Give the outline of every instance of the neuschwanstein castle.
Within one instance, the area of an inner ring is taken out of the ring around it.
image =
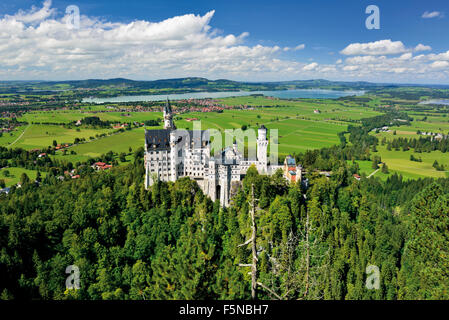
[[[174,181],[182,177],[189,177],[195,180],[203,191],[214,201],[218,198],[222,206],[229,206],[231,198],[237,190],[249,167],[253,164],[261,174],[272,174],[279,169],[283,169],[285,177],[292,181],[300,181],[302,170],[301,166],[297,166],[292,157],[287,157],[284,165],[269,164],[267,156],[268,147],[267,130],[263,125],[258,129],[257,146],[257,157],[253,159],[244,159],[242,153],[238,151],[236,143],[222,150],[219,157],[211,157],[211,141],[208,130],[176,130],[173,120],[173,113],[168,99],[163,110],[164,124],[164,129],[145,130],[145,188],[150,187],[156,180],[167,181]]]

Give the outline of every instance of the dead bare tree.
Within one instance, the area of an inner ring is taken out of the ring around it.
[[[286,241],[281,243],[274,247],[272,243],[267,253],[271,266],[271,293],[276,292],[276,296],[282,299],[289,299],[293,298],[302,299],[319,299],[323,298],[323,293],[318,289],[320,286],[319,282],[328,265],[328,259],[329,249],[321,241],[323,234],[319,235],[315,233],[316,229],[312,227],[308,210],[305,219],[304,227],[295,232],[291,230]]]
[[[251,207],[249,211],[252,225],[251,224],[252,233],[251,238],[244,243],[238,246],[244,246],[251,243],[252,257],[252,264],[239,264],[239,266],[244,267],[251,267],[251,298],[256,299],[257,275],[257,263],[258,259],[257,256],[256,241],[256,237],[257,229],[255,221],[255,208],[256,210],[255,203],[254,190],[254,186],[252,183],[251,188],[251,198],[250,207]]]
[[[320,248],[319,237],[315,237],[312,242],[310,236],[313,230],[310,223],[309,217],[309,213],[307,212],[304,230],[298,230],[298,233],[290,232],[288,240],[280,245],[279,250],[277,254],[271,255],[267,252],[268,257],[273,267],[272,272],[273,276],[271,288],[257,280],[257,262],[258,262],[256,245],[257,227],[255,220],[256,204],[256,200],[254,196],[254,185],[251,185],[251,191],[250,208],[249,213],[251,220],[251,227],[252,231],[251,236],[248,240],[237,246],[239,247],[251,244],[252,258],[252,263],[248,264],[239,264],[240,267],[251,267],[251,298],[256,300],[257,289],[257,285],[267,292],[276,299],[283,300],[291,298],[291,294],[299,295],[299,299],[305,299],[310,298],[310,289],[317,286],[317,278],[326,266],[326,263],[320,266],[311,266],[311,259],[318,259],[323,258],[328,255],[329,251],[325,249],[324,253],[320,253]],[[276,293],[281,288],[273,289],[277,287],[273,281],[281,276],[285,276],[284,283],[283,294]],[[319,299],[323,297],[315,292],[312,298]],[[295,258],[300,257],[299,265],[295,268]]]

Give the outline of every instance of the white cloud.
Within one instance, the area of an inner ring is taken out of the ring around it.
[[[401,41],[392,41],[388,39],[386,40],[381,40],[373,42],[365,43],[352,43],[345,48],[339,53],[346,55],[381,55],[396,54],[403,53],[408,51],[404,45]]]
[[[311,71],[315,70],[318,66],[318,63],[314,62],[309,64],[308,64],[303,67],[303,70],[307,71]]]
[[[428,19],[431,18],[435,18],[439,17],[441,18],[445,15],[441,12],[437,11],[428,12],[430,11],[426,11],[422,14],[422,18]]]
[[[249,33],[225,34],[214,29],[211,23],[214,15],[213,10],[202,15],[188,14],[173,17],[160,21],[137,20],[129,23],[119,23],[81,15],[79,30],[67,28],[66,22],[69,18],[51,8],[51,1],[45,1],[42,7],[0,17],[0,79],[10,80],[19,79],[78,79],[124,77],[136,79],[154,79],[193,76],[242,80],[288,80],[309,78],[324,78],[337,80],[399,81],[406,82],[449,81],[449,52],[421,54],[413,57],[413,52],[430,51],[431,47],[419,44],[415,47],[406,47],[401,41],[381,40],[376,42],[351,44],[340,52],[348,57],[327,64],[306,57],[303,61],[281,59],[283,52],[305,49],[305,44],[289,47],[245,44]]]
[[[430,46],[424,45],[420,43],[421,44],[419,44],[415,47],[414,51],[418,52],[421,51],[430,51],[433,49]]]
[[[289,47],[285,47],[284,46],[283,51],[289,51],[291,50],[296,51],[303,50],[305,48],[305,44],[300,44],[293,48]]]
[[[42,21],[53,15],[55,13],[55,9],[50,9],[52,2],[51,0],[45,0],[41,9],[37,9],[34,5],[28,12],[21,10],[16,14],[12,16],[6,15],[6,17],[13,20],[20,21],[26,23],[34,23]]]
[[[215,12],[213,10],[203,15],[187,14],[170,18],[157,22],[138,20],[128,23],[115,23],[81,15],[80,28],[74,30],[67,27],[68,15],[58,17],[56,10],[51,7],[51,1],[47,0],[40,9],[34,7],[27,11],[20,11],[14,15],[6,15],[0,19],[0,71],[8,70],[8,74],[1,71],[0,75],[22,79],[43,79],[54,78],[71,79],[116,77],[120,76],[144,79],[165,78],[186,76],[225,77],[229,78],[271,76],[293,71],[298,74],[304,63],[277,59],[277,53],[283,50],[279,46],[245,45],[245,38],[250,35],[245,31],[239,35],[220,35],[210,24]]]
[[[403,68],[393,68],[392,70],[393,72],[399,74],[404,73],[409,69],[405,68],[401,67]]]
[[[401,55],[398,59],[403,60],[408,60],[412,58],[412,54],[410,53],[405,53]]]
[[[437,61],[433,62],[431,65],[430,64],[431,68],[436,69],[444,69],[448,67],[449,67],[449,62],[447,61]]]
[[[443,53],[437,54],[429,54],[428,56],[429,60],[449,60],[449,50]]]

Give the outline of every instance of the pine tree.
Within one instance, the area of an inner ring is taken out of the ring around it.
[[[449,258],[449,197],[443,194],[443,189],[435,183],[428,187],[415,197],[412,204],[410,213],[407,218],[408,232],[408,238],[406,243],[402,260],[402,267],[400,273],[400,282],[401,286],[400,290],[399,297],[403,299],[449,299]]]

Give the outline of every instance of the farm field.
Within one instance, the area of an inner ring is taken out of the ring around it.
[[[226,129],[239,129],[244,125],[251,129],[256,129],[263,124],[270,130],[277,129],[279,137],[279,154],[284,155],[301,152],[303,152],[308,149],[315,149],[330,146],[339,143],[337,134],[347,129],[347,123],[339,121],[309,120],[303,120],[291,115],[292,110],[289,108],[263,108],[256,111],[240,110],[226,110],[222,113],[203,113],[197,112],[193,113],[183,114],[181,118],[195,118],[201,121],[202,129],[216,129],[222,132]],[[193,129],[193,123],[185,120],[174,121],[178,128],[184,128]]]
[[[27,113],[17,119],[20,121],[25,121],[29,123],[68,123],[79,120],[86,117],[90,117],[94,116],[99,117],[102,121],[121,122],[133,122],[135,121],[142,122],[146,120],[157,119],[162,117],[162,112],[131,112],[127,113],[119,112],[88,112],[77,110],[63,110],[61,111],[36,111]]]
[[[449,154],[439,151],[435,151],[428,153],[416,153],[412,150],[406,151],[396,151],[394,150],[388,151],[385,146],[378,146],[378,152],[372,153],[381,156],[382,162],[386,163],[390,172],[397,172],[398,174],[402,174],[405,179],[411,179],[429,177],[439,178],[448,176],[447,171],[438,171],[434,168],[432,166],[435,160],[442,164],[449,167]],[[412,154],[416,157],[422,159],[422,162],[409,161]]]
[[[432,167],[435,160],[444,165],[449,167],[449,154],[439,151],[435,151],[428,153],[416,153],[412,150],[406,151],[386,150],[386,146],[377,146],[378,151],[377,155],[381,156],[382,161],[387,163],[390,172],[396,172],[403,175],[404,179],[413,179],[427,177],[432,177],[436,178],[449,176],[446,171],[438,171]],[[391,126],[389,132],[369,133],[375,136],[381,141],[384,137],[388,140],[399,138],[405,138],[409,139],[422,137],[422,135],[418,135],[417,131],[448,134],[449,130],[449,124],[446,116],[428,116],[424,122],[421,117],[415,117],[410,126]],[[410,155],[421,158],[423,162],[410,161]],[[396,130],[396,135],[392,134]],[[378,172],[375,176],[379,176]]]
[[[291,116],[297,115],[319,120],[338,118],[341,120],[358,120],[362,118],[373,117],[382,113],[363,107],[358,106],[354,104],[339,102],[338,100],[320,99],[303,99],[299,101],[271,99],[263,97],[245,96],[243,97],[234,97],[221,99],[217,99],[225,104],[231,105],[266,106],[281,106],[276,108],[267,108],[269,113],[275,115],[279,112],[281,114],[286,113]],[[319,110],[321,113],[314,113],[314,110]]]
[[[442,133],[447,134],[449,131],[449,122],[443,121],[445,119],[442,117],[438,117],[439,121],[434,120],[430,121],[412,121],[410,126],[391,127],[391,130],[404,131],[409,131],[415,133],[419,130],[423,132],[427,132]]]
[[[357,162],[359,166],[359,170],[361,174],[366,174],[367,176],[371,174],[376,170],[372,168],[372,161],[367,161],[355,160],[355,162]],[[348,165],[352,165],[352,161],[351,160],[347,160]],[[377,174],[377,173],[373,175],[373,176]]]
[[[303,99],[299,101],[273,99],[256,96],[248,96],[219,99],[223,104],[234,105],[265,106],[254,109],[233,109],[220,112],[191,112],[175,115],[175,124],[180,129],[193,129],[192,118],[201,121],[201,129],[216,129],[223,133],[228,129],[240,129],[244,126],[255,130],[263,124],[270,130],[278,130],[279,143],[278,150],[280,156],[331,146],[339,143],[338,133],[346,130],[349,124],[358,125],[354,120],[371,117],[381,114],[369,108],[357,106],[348,101]],[[25,149],[46,148],[55,140],[59,143],[73,143],[75,138],[83,138],[87,140],[100,134],[111,132],[113,129],[96,129],[81,127],[68,128],[60,125],[29,124],[11,133],[5,133],[0,139],[0,146],[20,147]],[[93,140],[70,147],[66,156],[60,150],[52,157],[74,163],[88,160],[89,158],[98,157],[110,151],[117,153],[129,153],[130,146],[133,151],[144,146],[144,128],[135,128],[131,130]],[[115,122],[142,122],[146,120],[163,118],[161,112],[123,112],[107,111],[106,106],[84,106],[82,110],[40,111],[27,113],[19,120],[31,123],[67,123],[91,116],[98,116],[101,120]],[[388,166],[390,173],[402,174],[405,179],[413,179],[423,177],[445,177],[447,172],[436,171],[432,166],[435,159],[449,168],[449,156],[438,151],[430,153],[413,154],[417,157],[421,157],[423,162],[413,162],[409,160],[413,151],[387,151],[384,146],[378,146],[378,154]],[[391,127],[389,132],[371,133],[381,139],[392,139],[400,137],[417,138],[417,130],[448,133],[449,123],[444,116],[430,115],[425,119],[416,115],[410,126]],[[359,161],[360,171],[368,175],[374,172],[371,161]],[[379,170],[373,176],[385,179],[390,175]],[[223,134],[223,147],[232,142],[232,138]],[[128,155],[126,159],[131,160],[132,155]],[[147,129],[160,129],[160,126]],[[250,141],[246,138],[245,147]],[[392,135],[395,129],[397,135]],[[176,102],[171,103],[176,107]],[[70,154],[72,150],[76,154]]]
[[[24,125],[17,128],[13,131],[7,133],[3,133],[1,137],[0,138],[0,146],[9,147],[9,146],[14,147],[15,147],[16,142],[23,133],[23,132],[27,130],[28,126]]]
[[[75,151],[75,155],[68,154],[64,156],[61,152],[56,153],[55,158],[72,162],[83,161],[87,160],[87,159],[100,156],[112,150],[117,153],[123,152],[128,153],[131,146],[133,152],[144,145],[144,128],[137,128],[132,130],[131,130],[98,139],[91,142],[84,143],[74,146],[68,149]]]
[[[288,119],[266,125],[268,129],[278,129],[279,139],[279,155],[285,155],[293,153],[303,152],[308,149],[315,149],[339,143],[337,133],[345,130],[346,126],[341,124],[337,124],[315,121]],[[84,143],[74,146],[68,149],[75,151],[77,155],[72,155],[68,154],[64,156],[60,153],[57,153],[56,158],[62,159],[73,162],[86,160],[90,157],[97,157],[111,150],[118,153],[123,152],[129,152],[129,146],[134,150],[144,145],[144,128],[137,128],[132,130],[106,137],[90,142]],[[202,129],[216,128],[222,132],[221,128],[234,128],[239,129],[242,125],[235,125],[231,127],[222,127],[223,123],[218,124],[212,121],[202,121]],[[182,127],[176,122],[177,127]],[[189,127],[193,127],[192,122]],[[225,139],[225,134],[221,135]],[[225,140],[223,140],[223,145],[225,145]]]
[[[379,178],[382,180],[388,180],[386,179],[395,173],[399,174],[398,175],[402,174],[402,175],[405,180],[410,179],[417,178],[421,178],[423,177],[417,175],[406,173],[405,174],[400,172],[401,171],[393,170],[390,168],[388,163],[387,163],[389,171],[388,173],[383,173],[381,170],[381,165],[379,166],[379,170],[373,169],[372,166],[372,161],[366,161],[356,160],[359,166],[359,170],[360,174],[364,174],[367,176]],[[351,165],[352,161],[349,160],[347,161],[348,165]]]
[[[449,119],[444,116],[429,116],[424,122],[422,118],[414,117],[414,121],[410,121],[410,125],[397,126],[393,126],[389,127],[389,132],[369,133],[381,139],[385,137],[388,140],[401,137],[404,138],[418,138],[421,136],[417,134],[418,130],[422,132],[429,132],[447,134],[449,133]],[[396,130],[396,136],[392,134]]]
[[[369,117],[381,114],[368,108],[346,105],[341,102],[330,100],[303,100],[299,101],[277,100],[261,97],[238,97],[219,99],[223,103],[229,105],[242,105],[267,106],[251,110],[225,110],[221,113],[211,112],[192,112],[175,115],[175,125],[181,129],[193,129],[193,122],[185,119],[195,118],[201,121],[202,129],[216,129],[223,132],[227,129],[239,129],[243,126],[255,130],[263,124],[270,130],[277,129],[279,137],[279,155],[283,156],[308,150],[331,146],[340,143],[337,134],[342,131],[346,130],[348,124],[358,125],[357,123],[345,121]],[[20,138],[19,132],[15,132],[11,137],[6,136],[0,138],[0,145],[6,146],[15,140],[14,146],[28,149],[48,147],[55,140],[59,143],[72,143],[76,137],[88,139],[98,134],[109,132],[109,129],[66,128],[56,125],[31,124]],[[97,112],[106,110],[106,106],[86,106],[81,110],[39,111],[26,113],[18,120],[30,123],[69,123],[90,116],[98,116],[102,121],[121,122],[143,121],[162,118],[162,112]],[[97,157],[111,150],[118,153],[129,152],[129,146],[134,150],[144,145],[144,128],[139,128],[77,145],[68,149],[77,153],[64,155],[59,151],[54,157],[72,162],[83,161],[91,157]],[[225,138],[223,134],[223,146],[226,146]],[[162,127],[152,127],[148,129],[156,129]],[[314,113],[317,108],[320,112]]]
[[[52,145],[54,139],[59,143],[73,143],[75,138],[84,138],[88,139],[91,137],[95,137],[96,134],[111,132],[113,129],[94,129],[78,128],[79,132],[76,128],[70,129],[62,127],[64,126],[52,125],[42,125],[32,124],[23,130],[24,134],[22,135],[16,132],[14,136],[16,137],[14,145],[10,145],[12,139],[7,135],[0,137],[0,146],[9,146],[19,148],[30,149],[45,148]]]
[[[35,170],[31,170],[23,168],[13,167],[7,167],[9,168],[4,168],[0,170],[0,179],[4,180],[7,187],[17,184],[20,180],[22,173],[26,173],[30,180],[35,180],[37,175],[37,171]],[[7,177],[4,176],[4,173],[6,170],[9,171],[9,176]],[[45,177],[46,173],[47,172],[41,172],[41,178]]]

